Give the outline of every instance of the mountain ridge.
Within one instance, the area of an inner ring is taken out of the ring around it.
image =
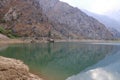
[[[51,31],[52,37],[52,38],[59,39],[69,39],[67,38],[74,39],[113,39],[113,35],[109,32],[103,24],[98,22],[97,20],[91,17],[90,17],[80,10],[76,8],[72,7],[66,3],[61,2],[58,0],[18,0],[20,1],[12,0],[2,0],[0,3],[0,14],[1,12],[0,19],[0,26],[3,26],[5,29],[12,30],[12,32],[22,37],[48,37],[49,32]]]
[[[48,0],[40,0],[40,4],[42,8],[46,15],[48,16],[48,19],[50,19],[50,21],[52,21],[52,23],[55,23],[55,24],[58,23],[59,24],[60,23],[61,25],[64,25],[64,24],[67,25],[68,28],[69,29],[69,31],[72,31],[74,33],[85,37],[84,38],[89,38],[89,39],[100,39],[100,37],[98,38],[97,36],[102,36],[101,38],[103,38],[103,35],[106,35],[106,33],[105,32],[107,32],[107,29],[105,29],[105,26],[101,23],[98,22],[97,20],[95,20],[94,18],[90,17],[81,11],[81,10],[79,10],[78,8],[74,8],[74,7],[72,7],[66,3],[63,2],[59,2],[59,0],[50,0],[48,1]],[[100,35],[100,33],[102,31],[98,30],[99,28],[102,29],[103,31],[102,32],[103,32],[102,34],[103,34],[103,35]],[[49,9],[47,4],[48,4],[52,6]],[[46,2],[46,5],[41,5]],[[95,28],[98,30],[97,32],[95,32],[96,31]],[[106,30],[104,33],[104,30]],[[66,34],[69,34],[69,33],[66,33]],[[52,3],[54,3],[53,5]],[[46,10],[47,8],[48,10]],[[57,24],[56,26],[58,26]],[[76,26],[75,28],[74,26]],[[103,30],[102,28],[104,28]],[[93,31],[93,29],[95,30]],[[98,31],[100,31],[99,33]],[[105,36],[104,36],[105,39]],[[55,4],[55,3],[57,3]],[[96,33],[94,34],[94,33]],[[106,36],[106,37],[108,37]],[[45,9],[45,10],[44,9]],[[47,12],[46,12],[47,11]],[[74,27],[74,28],[73,27]],[[92,28],[92,29],[91,29]],[[67,32],[67,31],[66,31]],[[109,31],[108,32],[109,32]],[[85,33],[85,34],[84,34]]]
[[[107,29],[113,34],[114,38],[120,38],[120,23],[116,20],[112,18],[107,16],[108,15],[101,15],[90,12],[86,10],[83,10],[84,12],[90,16],[95,18],[106,26]]]

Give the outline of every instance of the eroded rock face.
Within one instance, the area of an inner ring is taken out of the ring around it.
[[[0,10],[0,26],[3,27],[8,30],[11,30],[13,33],[23,37],[42,37],[47,36],[49,29],[50,24],[49,23],[47,20],[47,17],[43,14],[42,13],[41,8],[39,6],[39,2],[36,2],[36,0],[7,0],[3,0],[1,1],[0,2],[1,7]]]
[[[5,14],[4,19],[6,21],[13,21],[19,19],[19,16],[21,16],[21,12],[20,11],[16,11],[18,10],[14,7],[12,8],[10,8],[8,12]]]
[[[54,25],[54,29],[61,33],[62,34],[67,37],[74,38],[82,38],[80,37],[87,39],[112,39],[112,35],[103,24],[99,22],[95,19],[91,17],[90,17],[83,12],[77,8],[72,7],[69,5],[65,3],[61,2],[58,0],[39,0],[40,4],[41,7],[44,13],[45,14],[46,14],[48,18],[52,23]],[[43,4],[45,3],[46,5]]]
[[[18,60],[7,58],[0,56],[0,80],[43,80],[41,79],[37,76],[32,74],[29,72],[29,68],[19,60]]]
[[[53,38],[58,39],[98,39],[112,39],[113,37],[112,33],[106,29],[106,28],[103,24],[99,22],[95,19],[91,17],[90,17],[80,10],[58,0],[1,0],[0,3],[0,25],[4,26],[6,30],[7,29],[13,30],[12,31],[12,32],[20,36],[25,37],[48,37],[49,32],[51,31],[52,35]]]

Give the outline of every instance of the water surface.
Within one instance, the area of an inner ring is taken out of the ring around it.
[[[120,58],[119,60],[120,54],[119,49],[120,51],[120,46],[117,44],[111,43],[113,44],[92,44],[88,43],[70,42],[63,42],[61,43],[56,43],[52,44],[48,43],[32,44],[20,44],[8,45],[7,47],[3,48],[0,46],[0,55],[3,56],[18,59],[22,60],[22,61],[30,67],[31,72],[33,72],[38,75],[39,75],[46,80],[119,80],[120,72],[120,68],[119,70],[120,64],[119,65]]]

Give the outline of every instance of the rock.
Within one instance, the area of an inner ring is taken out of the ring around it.
[[[39,4],[40,3],[35,1],[37,0],[18,0],[20,1],[14,0],[2,0],[0,4],[2,5],[2,8],[0,8],[0,26],[1,24],[4,28],[9,30],[9,29],[13,31],[14,34],[24,37],[34,37],[32,36],[36,37],[47,36],[49,30],[48,29],[48,28],[51,24],[48,22],[47,17],[43,14],[42,13],[41,8],[38,6]],[[4,19],[6,23],[2,23],[3,21]],[[35,26],[35,27],[33,31],[33,26]]]
[[[23,37],[48,37],[49,32],[51,29],[52,38],[57,39],[104,39],[112,39],[113,37],[112,33],[101,23],[99,22],[95,19],[87,15],[79,9],[71,6],[58,0],[2,0],[1,2],[0,0],[0,5],[2,6],[0,9],[0,19],[4,19],[1,22],[5,19],[6,23],[1,23],[0,24],[4,25],[5,29],[10,29],[16,34]],[[34,28],[32,27],[35,26]]]
[[[116,30],[118,29],[108,27],[108,29],[113,35],[114,39],[120,39],[120,31]]]
[[[0,34],[0,39],[4,40],[5,38],[5,40],[10,39],[8,37],[2,34]]]
[[[47,41],[51,43],[54,43],[55,42],[54,39],[50,38],[47,40]]]
[[[9,58],[7,58],[0,56],[0,80],[43,80],[41,79],[37,76],[33,74],[32,75],[29,71],[29,69],[25,64],[24,65],[22,61]]]
[[[14,7],[12,8],[10,8],[8,12],[5,14],[4,19],[6,22],[9,21],[17,20],[21,14],[20,11],[19,11]]]

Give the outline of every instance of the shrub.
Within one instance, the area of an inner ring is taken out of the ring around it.
[[[2,27],[0,27],[0,33],[5,35],[9,37],[10,38],[15,38],[19,37],[19,36],[15,34],[10,30],[6,30]]]
[[[5,30],[3,27],[0,27],[0,33],[4,34]]]

